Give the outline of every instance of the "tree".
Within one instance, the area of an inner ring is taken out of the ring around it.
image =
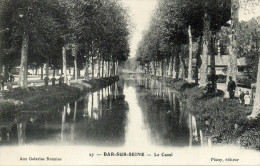
[[[256,80],[257,76],[258,56],[257,44],[259,39],[260,33],[259,29],[260,27],[260,17],[257,17],[247,22],[243,21],[239,23],[237,39],[238,47],[238,55],[241,57],[246,57],[246,62],[248,67],[247,70],[250,71],[249,74],[250,78],[254,83]]]
[[[237,50],[238,52],[237,45],[237,40],[238,22],[239,2],[239,0],[231,0],[231,33],[229,36],[229,42],[230,40],[229,47],[229,60],[227,72],[227,76],[226,83],[228,84],[229,79],[230,75],[236,83],[237,79]]]
[[[208,6],[205,7],[204,20],[204,24],[203,37],[202,41],[203,39],[202,46],[203,44],[202,51],[202,62],[200,70],[200,86],[206,86],[208,82],[208,56],[209,50],[208,52],[209,47],[210,37],[211,37],[210,26],[210,17],[208,13]]]
[[[102,77],[107,70],[114,75],[118,73],[118,66],[128,58],[129,54],[129,21],[125,10],[120,2],[116,0],[53,0],[34,1],[28,0],[2,0],[0,8],[1,20],[0,29],[10,28],[10,31],[1,36],[1,47],[4,64],[10,67],[16,66],[20,63],[20,79],[19,83],[23,88],[27,88],[27,67],[37,68],[45,63],[55,70],[61,68],[62,63],[65,76],[66,78],[66,67],[74,66],[75,79],[77,79],[77,73],[78,69],[82,69],[84,64],[86,70],[88,70],[90,59],[92,59],[92,65],[98,65],[98,77],[100,74],[102,65]],[[16,55],[21,53],[21,57]],[[107,69],[104,68],[107,63]],[[46,74],[49,68],[47,66]],[[94,70],[91,72],[94,74]]]
[[[192,82],[192,56],[193,58],[192,53],[192,49],[193,51],[192,47],[193,43],[192,45],[192,38],[191,29],[190,25],[188,29],[189,41],[189,62],[188,69],[189,67],[188,72],[188,81],[191,82]]]
[[[62,22],[63,10],[59,5],[58,1],[45,0],[41,1],[37,0],[33,1],[27,0],[5,0],[3,4],[3,9],[1,14],[2,18],[2,25],[3,25],[10,29],[11,33],[4,38],[11,43],[17,43],[17,45],[12,46],[9,45],[11,48],[6,47],[7,52],[10,52],[4,56],[9,56],[13,53],[20,49],[21,49],[21,55],[19,79],[19,84],[22,88],[26,88],[27,86],[28,55],[34,55],[41,56],[46,52],[45,56],[48,56],[48,51],[56,39],[57,35],[62,31],[63,27]]]
[[[250,21],[249,24],[250,26],[248,27],[253,27],[254,30],[251,31],[251,35],[248,35],[249,39],[251,36],[251,40],[248,40],[248,42],[242,42],[245,43],[252,43],[249,45],[253,46],[249,49],[245,49],[247,53],[248,54],[249,54],[250,60],[248,62],[252,64],[252,60],[251,62],[252,57],[254,57],[258,56],[258,67],[256,85],[256,90],[255,94],[253,111],[249,117],[251,118],[255,118],[259,116],[260,112],[260,49],[259,51],[260,46],[259,37],[260,31],[260,27],[259,16],[256,23],[255,20]],[[255,64],[251,65],[254,66],[255,66]],[[246,28],[249,29],[251,28]],[[244,47],[247,48],[249,47]],[[255,60],[257,59],[256,57]],[[253,56],[252,55],[253,52]],[[253,32],[255,33],[252,33]]]
[[[260,112],[260,59],[259,57],[258,68],[257,80],[256,85],[256,92],[254,101],[254,105],[253,110],[250,116],[248,117],[253,118],[255,118],[259,116]],[[259,42],[258,45],[258,56],[260,56],[259,49]]]
[[[204,1],[197,0],[193,1],[187,0],[177,0],[173,1],[169,0],[161,0],[159,4],[148,30],[139,46],[142,51],[137,53],[138,56],[142,56],[142,62],[150,63],[152,61],[157,61],[152,64],[160,64],[162,71],[166,70],[163,67],[169,68],[171,70],[176,70],[176,78],[180,76],[186,79],[187,65],[185,59],[189,57],[189,70],[188,74],[189,80],[191,80],[192,56],[192,48],[190,47],[189,55],[187,51],[187,45],[191,46],[193,45],[193,41],[202,36],[203,40],[202,51],[203,49],[202,63],[199,62],[201,52],[199,48],[195,59],[198,59],[196,68],[200,68],[201,73],[200,84],[202,86],[206,86],[208,81],[208,53],[212,54],[211,56],[214,60],[214,48],[209,46],[214,45],[214,35],[230,18],[230,1],[212,0],[202,0]],[[212,63],[212,79],[214,76],[214,63]],[[174,71],[170,71],[170,73],[174,73]],[[164,72],[160,72],[162,76]],[[167,62],[166,66],[163,64]],[[196,77],[199,75],[195,73]],[[213,79],[212,82],[215,83]],[[200,48],[200,45],[197,46]]]

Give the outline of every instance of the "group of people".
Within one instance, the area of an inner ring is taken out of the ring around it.
[[[58,80],[59,81],[59,85],[62,85],[64,82],[64,77],[61,75]],[[45,86],[48,86],[48,83],[50,79],[48,78],[50,77],[45,77],[44,80]],[[57,79],[54,77],[52,78],[51,79],[52,85],[54,86]],[[71,75],[68,75],[67,80],[69,86],[71,82],[71,77],[72,79]]]
[[[1,73],[0,76],[0,82],[1,86],[0,84],[0,90],[4,90],[4,86],[5,82],[14,82],[15,79],[13,74],[9,73],[7,73],[9,74],[5,76],[5,75]]]
[[[249,91],[246,91],[246,93],[240,89],[239,93],[240,91],[239,99],[241,104],[244,105],[249,105],[251,100],[251,95],[250,97]]]
[[[244,105],[249,105],[251,100],[251,97],[249,91],[246,91],[246,94],[241,88],[239,91],[239,99],[241,104]],[[229,80],[227,90],[229,93],[230,100],[231,99],[233,99],[235,95],[235,90],[237,85],[236,85],[235,81],[233,81],[231,76],[230,75]]]

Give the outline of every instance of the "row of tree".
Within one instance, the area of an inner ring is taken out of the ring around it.
[[[197,83],[199,79],[201,86],[206,86],[208,81],[208,55],[214,55],[214,46],[216,39],[216,34],[220,29],[231,17],[231,1],[211,0],[205,0],[201,1],[197,0],[184,0],[186,1],[176,0],[172,1],[168,0],[160,1],[159,6],[153,18],[151,25],[139,47],[138,54],[138,60],[142,63],[148,63],[153,62],[153,69],[157,66],[161,66],[161,70],[160,75],[165,76],[168,70],[168,75],[172,76],[174,72],[177,78],[183,78],[187,77],[191,82],[192,76],[192,56],[194,53],[197,60],[195,75]],[[213,59],[211,69],[213,85],[215,79],[213,78],[215,73],[214,64],[215,61]],[[236,29],[234,26],[238,19],[237,17],[232,19],[231,25]],[[233,7],[233,13],[234,11],[236,16],[238,12],[238,7]],[[237,75],[233,71],[229,71],[230,75]],[[189,62],[186,62],[184,58],[189,57]],[[200,79],[198,77],[198,69],[200,69]],[[237,1],[233,1],[232,6],[235,6]],[[195,41],[198,47],[193,47],[194,43]],[[211,60],[216,57],[215,56],[211,56]]]
[[[49,76],[49,68],[56,69],[62,69],[65,78],[66,76],[67,67],[74,66],[75,78],[77,80],[79,69],[85,69],[85,77],[88,77],[88,73],[90,66],[92,71],[92,77],[95,71],[99,77],[115,75],[119,64],[123,62],[128,58],[129,52],[129,22],[126,10],[119,1],[115,0],[1,0],[0,11],[0,29],[9,29],[3,33],[0,33],[0,53],[0,71],[4,65],[7,70],[20,65],[19,80],[19,85],[23,88],[27,88],[27,75],[28,67],[33,68],[43,67],[44,63],[46,66],[46,76]],[[97,66],[98,70],[95,70],[95,66]]]
[[[201,86],[207,86],[209,79],[215,92],[217,89],[216,84],[215,55],[225,51],[229,56],[229,61],[227,69],[227,83],[229,76],[232,76],[233,80],[237,82],[237,59],[239,55],[250,55],[248,60],[256,69],[257,63],[254,62],[257,60],[259,49],[257,42],[259,35],[259,20],[255,19],[249,23],[239,23],[238,14],[241,2],[244,5],[252,5],[253,1],[225,0],[161,0],[155,13],[148,29],[139,45],[137,53],[137,62],[153,75],[168,76],[176,78],[188,79],[190,82],[194,76],[196,82]],[[195,71],[192,70],[192,60],[194,57],[196,60]],[[260,92],[257,93],[255,101],[260,101]],[[260,110],[259,103],[257,107],[253,110]],[[208,68],[208,60],[210,60],[210,64]],[[258,85],[258,92],[260,88]]]

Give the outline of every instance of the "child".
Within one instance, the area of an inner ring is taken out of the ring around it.
[[[240,88],[239,92],[240,90],[239,100],[240,98],[240,102],[243,106],[245,103],[245,94]]]
[[[245,98],[245,105],[249,105],[250,103],[250,98],[249,91],[246,91],[246,94],[244,98]]]

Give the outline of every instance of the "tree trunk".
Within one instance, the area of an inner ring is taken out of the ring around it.
[[[176,63],[175,65],[176,61],[176,57],[174,56],[172,56],[172,78],[176,78]]]
[[[200,70],[200,80],[199,85],[202,86],[207,86],[208,82],[208,52],[210,37],[210,17],[209,17],[207,9],[206,8],[204,15],[204,27],[203,34],[202,57],[202,62]]]
[[[105,70],[104,75],[106,77],[108,77],[108,73],[107,75],[108,71],[108,65],[106,60],[104,63],[104,72]]]
[[[53,69],[53,77],[55,77],[55,71],[57,70]]]
[[[155,68],[156,64],[155,63],[157,62],[153,61],[152,63],[153,67],[153,75],[156,76],[156,66]]]
[[[173,77],[173,70],[174,64],[173,66],[174,60],[174,58],[171,54],[170,63],[170,69],[169,73],[170,77]]]
[[[102,79],[104,76],[104,56],[102,59]]]
[[[257,80],[256,85],[256,89],[254,101],[254,105],[253,110],[250,116],[249,117],[253,118],[257,118],[259,116],[260,112],[260,56],[259,43],[257,40],[256,47],[257,47],[259,60],[258,65]]]
[[[78,81],[78,74],[77,59],[77,47],[74,43],[72,46],[72,55],[74,58],[74,75],[75,81]]]
[[[165,75],[164,73],[165,77],[168,77],[169,73],[169,68],[170,62],[169,64],[170,60],[170,57],[167,57],[167,59],[165,59],[165,67],[164,71]]]
[[[86,60],[85,70],[84,79],[88,79],[89,77],[89,70],[88,72],[89,68],[89,63],[87,59]]]
[[[210,46],[210,60],[211,58],[210,63],[210,76],[212,84],[212,90],[213,92],[217,92],[216,76],[215,63],[215,33],[211,35]]]
[[[162,58],[161,63],[161,77],[165,76],[164,75],[164,60]]]
[[[27,72],[28,68],[27,64],[28,60],[28,50],[29,34],[26,32],[24,32],[23,37],[22,45],[21,56],[21,60],[19,76],[19,80],[18,85],[22,88],[26,88],[28,87],[27,76]]]
[[[120,62],[116,61],[116,66],[115,75],[118,76],[119,74],[118,73],[119,67],[119,63]],[[148,71],[149,73],[149,68]]]
[[[75,78],[75,66],[73,66],[73,78]]]
[[[66,53],[66,49],[64,46],[62,49],[63,63],[63,69],[64,79],[64,83],[68,84],[67,83],[67,68]]]
[[[187,74],[187,68],[188,68],[185,62],[184,56],[182,56],[180,57],[181,63],[182,74],[181,78],[184,80],[186,78]]]
[[[41,66],[41,80],[43,80],[43,63]]]
[[[219,39],[217,42],[217,56],[220,60],[221,56],[220,43]]]
[[[113,65],[113,76],[117,75],[116,74],[116,62],[114,60]]]
[[[201,59],[200,55],[201,55],[202,42],[202,38],[201,35],[198,39],[198,49],[196,55],[196,64],[194,73],[195,77],[195,83],[198,84],[199,82],[199,69],[201,65]]]
[[[108,77],[110,77],[110,61],[106,62],[108,63],[108,70],[107,68],[108,73]]]
[[[180,48],[179,47],[181,46],[176,46],[178,47],[177,50],[175,61],[175,67],[176,75],[176,79],[179,79],[180,69]]]
[[[47,56],[46,59],[46,77],[49,77],[49,56]]]
[[[4,65],[4,71],[3,71],[5,79],[8,79],[9,77],[9,69],[8,65]],[[7,82],[9,80],[4,80]]]
[[[94,57],[94,53],[93,51],[91,57],[92,71],[92,79],[94,79],[95,71]]]
[[[188,29],[189,39],[189,57],[188,72],[188,82],[192,82],[192,49],[193,51],[192,46],[192,36],[191,31],[191,27],[190,25]]]
[[[230,40],[230,44],[228,48],[229,52],[229,60],[227,72],[227,77],[226,82],[228,85],[229,77],[231,76],[233,80],[233,81],[237,82],[237,53],[238,55],[237,48],[237,40],[238,22],[239,2],[239,0],[231,0],[231,33],[229,36]]]
[[[182,60],[180,62],[179,74],[179,78],[182,79],[186,78],[184,76],[184,66]]]
[[[3,55],[1,53],[0,58],[0,75],[3,71],[3,58],[2,57]]]
[[[97,77],[100,78],[100,77],[101,73],[100,75],[101,71],[101,64],[100,53],[98,56],[98,72]]]

